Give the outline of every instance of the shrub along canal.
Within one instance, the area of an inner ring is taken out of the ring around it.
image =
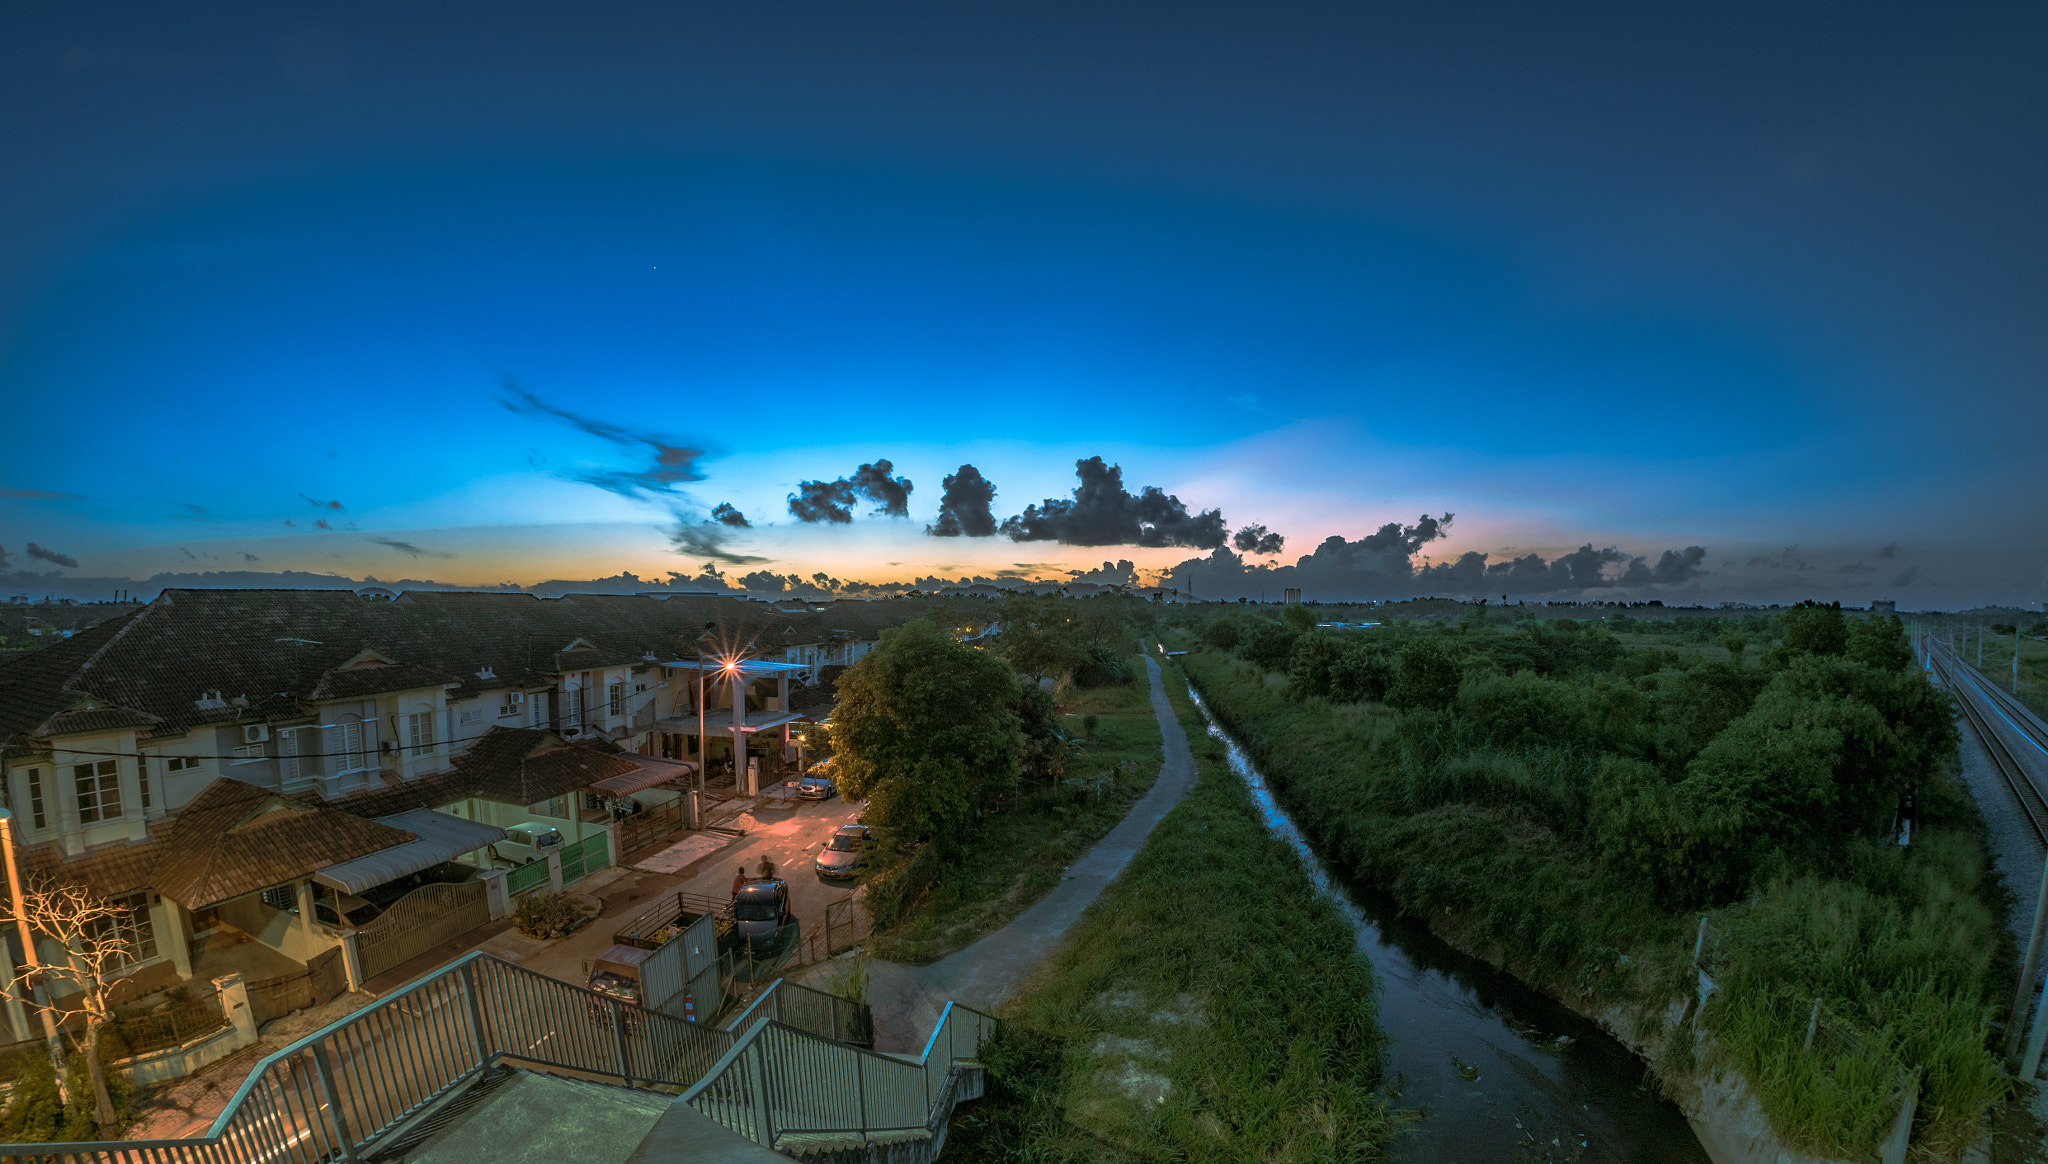
[[[1377,1016],[1389,1039],[1385,1068],[1386,1088],[1396,1107],[1420,1110],[1423,1116],[1396,1140],[1392,1158],[1422,1164],[1492,1161],[1707,1161],[1682,1112],[1659,1093],[1656,1082],[1633,1053],[1590,1021],[1506,974],[1451,947],[1368,886],[1334,879],[1240,746],[1216,721],[1192,686],[1188,695],[1202,711],[1209,734],[1223,744],[1231,769],[1245,782],[1268,828],[1296,851],[1315,885],[1349,918],[1381,984]]]

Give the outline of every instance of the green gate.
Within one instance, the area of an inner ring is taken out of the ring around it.
[[[508,897],[516,898],[538,887],[545,887],[548,883],[548,866],[546,860],[535,860],[514,868],[507,876],[506,885]]]
[[[609,853],[607,835],[601,832],[589,836],[576,844],[570,845],[561,850],[562,879],[565,886],[590,873],[606,867],[609,863]]]

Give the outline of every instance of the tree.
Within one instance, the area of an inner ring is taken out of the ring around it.
[[[1847,649],[1849,631],[1839,603],[1825,605],[1808,599],[1783,614],[1783,643],[1788,649],[1820,655],[1841,655]]]
[[[37,877],[22,889],[22,907],[32,930],[68,951],[67,958],[46,962],[39,970],[45,989],[32,997],[61,1021],[51,1000],[56,984],[67,984],[76,990],[74,997],[85,1020],[85,1059],[94,1105],[94,1122],[104,1140],[120,1138],[119,1120],[101,1056],[102,1035],[115,1016],[111,994],[117,973],[135,959],[133,943],[127,936],[131,911],[82,886]],[[27,984],[39,971],[27,968],[14,979],[14,984]]]
[[[1901,670],[1911,665],[1914,657],[1905,635],[1903,624],[1895,613],[1887,618],[1876,616],[1848,621],[1846,653],[1849,658],[1883,671]]]
[[[1387,697],[1389,705],[1401,708],[1448,708],[1456,698],[1462,678],[1462,667],[1444,646],[1433,638],[1421,638],[1404,645],[1398,653],[1395,668],[1396,680]]]
[[[841,676],[831,735],[836,750],[834,769],[844,796],[869,800],[868,823],[904,839],[938,835],[970,813],[991,786],[1009,787],[1024,755],[1024,737],[1016,708],[1020,702],[1017,678],[1005,662],[993,654],[964,645],[926,619],[916,619],[894,630]]]
[[[999,639],[1003,654],[1017,671],[1039,680],[1068,673],[1087,660],[1089,627],[1076,620],[1070,603],[1057,597],[1017,593],[1004,598]]]

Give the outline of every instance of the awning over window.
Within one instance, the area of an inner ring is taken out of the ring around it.
[[[640,760],[640,767],[634,771],[610,777],[591,783],[588,788],[615,798],[628,796],[695,773],[698,765],[691,761],[664,761],[634,757]]]
[[[311,880],[344,893],[359,894],[370,888],[418,872],[505,838],[505,831],[501,828],[423,808],[419,808],[375,819],[380,823],[414,834],[417,839],[313,872]]]

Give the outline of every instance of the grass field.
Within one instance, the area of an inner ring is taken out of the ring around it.
[[[1372,970],[1357,953],[1350,926],[1315,893],[1294,854],[1265,829],[1196,711],[1169,679],[1169,691],[1197,758],[1198,782],[1004,1013],[1005,1033],[983,1056],[990,1070],[990,1094],[955,1115],[945,1155],[953,1161],[1168,1161],[1361,1162],[1381,1160],[1397,1124],[1376,1089],[1383,1041],[1375,1016]]]
[[[1133,683],[1119,687],[1075,688],[1060,726],[1083,740],[1083,755],[1070,762],[1066,782],[1049,786],[1025,784],[1018,799],[1003,798],[993,807],[961,860],[942,869],[898,925],[875,936],[871,951],[877,957],[913,964],[930,964],[1002,926],[1059,884],[1064,868],[1116,825],[1156,779],[1161,761],[1161,739],[1149,702],[1148,674],[1140,658],[1132,657]],[[1091,733],[1084,726],[1089,715],[1097,719]]]

